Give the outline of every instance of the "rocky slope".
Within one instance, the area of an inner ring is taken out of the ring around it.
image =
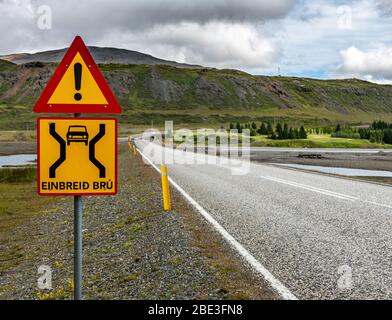
[[[231,121],[263,120],[272,117],[298,123],[333,123],[337,121],[353,123],[368,123],[378,118],[392,119],[392,86],[383,86],[359,80],[319,80],[300,78],[254,76],[235,70],[223,70],[200,68],[191,68],[185,69],[162,65],[141,65],[105,64],[100,66],[105,77],[117,96],[124,110],[120,121],[147,125],[152,120],[161,121],[168,119],[183,123],[225,123]],[[0,128],[9,123],[10,117],[17,121],[32,122],[31,109],[56,67],[54,63],[32,63],[17,65],[2,61],[0,65]]]

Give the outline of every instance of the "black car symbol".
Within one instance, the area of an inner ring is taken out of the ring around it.
[[[88,141],[88,134],[86,126],[76,125],[72,126],[69,126],[67,134],[67,145],[69,146],[71,142],[84,142],[84,143],[87,147]]]

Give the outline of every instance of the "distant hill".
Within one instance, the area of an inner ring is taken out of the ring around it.
[[[89,46],[89,50],[97,63],[104,64],[116,63],[117,64],[128,64],[167,65],[182,68],[199,68],[202,66],[178,63],[174,61],[163,60],[141,52],[124,49]],[[68,48],[47,51],[30,54],[28,53],[21,53],[5,55],[0,55],[0,59],[12,62],[17,64],[21,64],[33,62],[53,62],[57,63],[60,62],[65,53]]]
[[[229,122],[242,121],[284,121],[292,125],[320,126],[325,125],[334,125],[338,122],[356,125],[371,123],[374,119],[384,119],[392,122],[392,86],[376,84],[354,79],[340,80],[320,80],[301,78],[256,76],[234,70],[222,70],[202,68],[181,68],[165,65],[127,64],[101,64],[100,68],[123,108],[124,112],[119,118],[121,124],[148,125],[153,120],[155,125],[163,124],[165,120],[174,120],[176,125],[190,124],[216,127]],[[32,62],[20,65],[0,60],[0,129],[35,128],[32,108],[56,68],[56,63]]]

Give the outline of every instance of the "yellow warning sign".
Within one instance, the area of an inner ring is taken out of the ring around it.
[[[113,118],[38,118],[38,190],[40,195],[93,195],[116,194],[117,190],[117,143],[116,139],[117,133],[117,120]]]
[[[108,103],[94,78],[89,70],[89,66],[84,61],[80,54],[78,52],[68,68],[48,101],[49,104],[106,104]]]
[[[100,71],[88,49],[81,38],[77,36],[65,54],[36,103],[34,108],[34,112],[43,113],[74,113],[117,114],[122,112],[121,108],[108,84]]]

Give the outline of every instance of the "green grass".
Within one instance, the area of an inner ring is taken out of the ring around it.
[[[14,233],[15,228],[32,216],[39,213],[44,205],[46,205],[50,199],[41,197],[40,199],[36,192],[36,182],[9,183],[1,182],[0,187],[0,243],[5,245],[0,253],[0,273],[8,270],[18,265],[25,257],[25,253],[19,243],[13,241]]]
[[[265,135],[258,135],[250,138],[251,147],[274,147],[297,148],[341,148],[376,149],[392,149],[392,145],[388,144],[372,143],[368,140],[362,139],[334,138],[326,134],[310,134],[307,139],[285,140],[276,140],[270,139]],[[174,137],[174,144],[179,145],[185,141],[181,135],[179,135]],[[193,129],[192,133],[195,145],[197,142],[197,133]],[[238,134],[238,143],[241,144],[242,139],[242,135]],[[217,142],[219,145],[219,137],[220,133],[216,131]],[[205,143],[208,144],[208,130],[205,138]]]
[[[361,139],[333,138],[329,135],[309,135],[308,139],[290,140],[275,140],[269,139],[265,136],[258,136],[253,138],[251,145],[253,147],[280,147],[303,148],[369,148],[388,148],[388,149],[392,148],[392,145],[384,144],[372,143],[367,140]]]
[[[68,280],[68,285],[54,290],[49,290],[42,292],[37,292],[36,300],[60,300],[71,299],[74,287],[74,281],[71,279]]]
[[[11,142],[20,141],[36,141],[36,131],[34,130],[10,130],[8,131],[0,131],[0,142],[5,141]]]
[[[0,58],[0,71],[6,71],[14,69],[17,66],[13,63],[8,61],[2,60]]]
[[[31,182],[36,180],[37,178],[37,169],[34,167],[28,167],[20,168],[14,167],[12,168],[0,168],[0,183],[26,182]]]
[[[31,176],[35,174],[30,173],[32,172],[27,173],[24,171],[19,171],[19,174],[11,175],[11,178],[3,173],[3,178],[0,184],[0,229],[6,226],[2,223],[10,223],[12,224],[17,221],[19,217],[27,215],[34,214],[36,207],[32,202],[32,198],[36,200],[40,199],[36,193],[36,185]],[[25,181],[23,182],[6,182],[4,177],[10,180],[14,180]],[[0,174],[4,170],[0,169]],[[13,220],[8,218],[13,217]]]

